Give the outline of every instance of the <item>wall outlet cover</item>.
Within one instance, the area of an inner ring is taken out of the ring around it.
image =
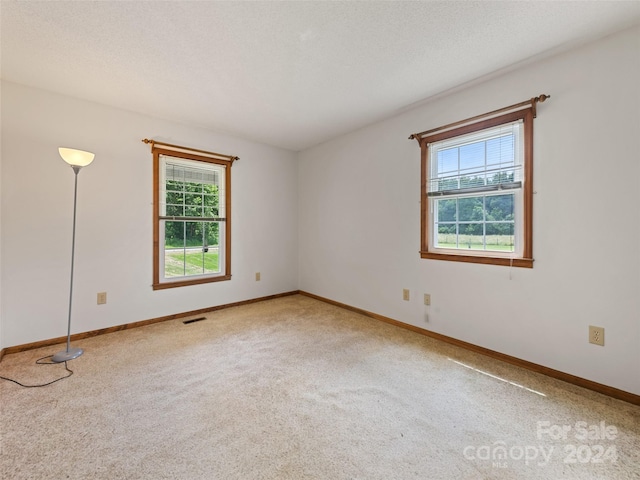
[[[600,346],[604,346],[604,328],[590,325],[589,328],[589,342]]]

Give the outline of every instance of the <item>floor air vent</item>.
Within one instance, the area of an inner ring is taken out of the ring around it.
[[[200,318],[191,319],[183,321],[183,324],[188,324],[204,320],[207,318],[205,317],[198,317]]]

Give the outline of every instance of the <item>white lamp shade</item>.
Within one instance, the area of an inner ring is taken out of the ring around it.
[[[70,148],[60,147],[58,152],[65,162],[72,166],[83,167],[87,166],[94,160],[95,154],[85,151]]]

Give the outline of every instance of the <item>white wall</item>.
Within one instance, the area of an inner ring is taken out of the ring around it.
[[[2,277],[1,273],[0,274],[0,348],[4,347],[3,346],[3,332],[2,309]],[[1,245],[2,241],[2,214],[1,201],[0,203],[0,272],[2,272],[2,249]],[[3,153],[2,144],[2,135],[0,135],[0,199],[2,198],[1,194],[2,190],[2,151]],[[2,129],[2,84],[0,81],[0,133]]]
[[[640,93],[640,29],[636,28],[432,101],[396,117],[300,153],[298,165],[295,154],[224,135],[151,118],[2,81],[2,129],[0,169],[0,285],[0,348],[66,335],[73,174],[56,153],[59,145],[95,151],[96,161],[80,173],[73,332],[81,332],[293,290],[300,289],[640,395]],[[419,259],[419,148],[407,135],[527,99],[542,92],[553,95],[541,108],[535,127],[534,269],[530,270]],[[140,140],[144,137],[241,156],[233,168],[233,280],[152,292],[151,153]],[[586,342],[588,324],[606,327],[606,347],[597,347]],[[421,297],[425,291],[433,295],[427,323]],[[108,305],[96,306],[96,292],[108,291]],[[402,288],[411,288],[412,301],[402,302]],[[254,272],[262,272],[262,282],[254,282]]]
[[[300,153],[299,171],[300,289],[430,330],[640,395],[640,29],[635,28],[567,53],[516,70],[440,98],[387,120]],[[528,99],[543,93],[552,95],[549,101],[540,105],[535,125],[534,159],[534,269],[524,269],[419,259],[420,152],[417,142],[407,140],[408,135]],[[605,348],[587,343],[588,324],[605,327]],[[421,295],[426,292],[433,296],[427,322]],[[402,301],[402,288],[411,288],[412,301]]]
[[[88,150],[96,154],[94,162],[79,173],[75,279],[72,333],[93,330],[297,289],[297,165],[295,153],[59,95],[2,82],[1,259],[1,348],[66,335],[73,198],[73,172],[58,155],[57,148],[63,146]],[[140,141],[146,138],[239,156],[232,168],[232,281],[152,291],[152,158],[149,147]],[[96,305],[96,293],[107,291],[108,304]],[[256,282],[253,275],[259,270],[263,280]]]

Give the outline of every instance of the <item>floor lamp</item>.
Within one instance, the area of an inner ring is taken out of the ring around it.
[[[83,349],[79,348],[70,348],[71,317],[73,288],[74,266],[75,244],[76,216],[78,174],[82,167],[87,166],[93,161],[95,154],[85,151],[61,147],[59,150],[60,156],[70,165],[73,170],[75,175],[74,192],[73,223],[71,262],[70,287],[68,317],[68,328],[66,350],[53,355],[52,361],[58,363],[74,359],[83,354]]]

